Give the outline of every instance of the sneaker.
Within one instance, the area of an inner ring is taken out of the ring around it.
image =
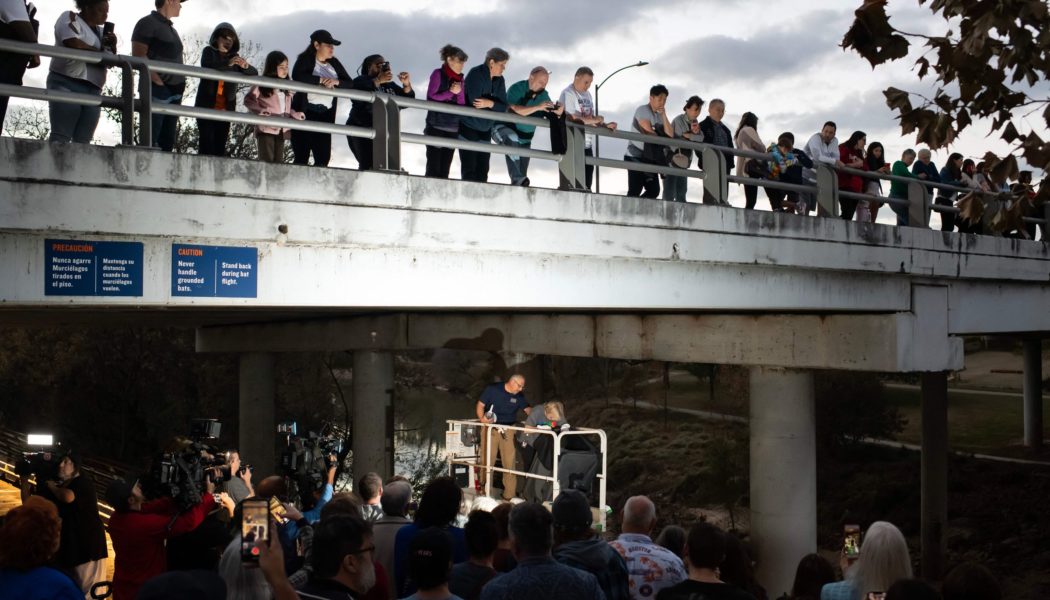
[[[526,177],[522,179],[522,180],[519,184],[520,186],[525,187],[530,187],[530,178]]]

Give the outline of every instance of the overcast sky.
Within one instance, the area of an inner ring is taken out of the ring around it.
[[[597,82],[621,66],[645,59],[651,65],[622,72],[600,90],[600,111],[609,119],[628,124],[635,107],[646,102],[649,86],[661,82],[671,90],[667,108],[675,115],[690,95],[697,94],[706,100],[719,97],[727,102],[726,123],[734,130],[744,110],[759,115],[759,133],[767,144],[783,131],[791,131],[803,142],[828,119],[838,121],[840,141],[857,129],[867,132],[869,141],[882,141],[892,159],[916,140],[902,138],[880,91],[890,86],[929,92],[929,86],[917,84],[912,67],[918,48],[911,59],[873,70],[861,57],[838,46],[861,0],[810,0],[785,4],[768,0],[699,0],[648,2],[633,0],[532,0],[528,1],[398,0],[383,2],[300,0],[189,0],[175,24],[185,40],[207,37],[218,22],[231,21],[243,39],[257,43],[261,49],[254,62],[260,67],[266,52],[278,48],[293,57],[307,45],[311,30],[325,28],[343,42],[336,55],[354,73],[365,55],[382,53],[397,71],[409,71],[423,96],[430,72],[439,65],[438,48],[451,41],[471,55],[468,67],[479,64],[488,48],[499,45],[512,55],[506,74],[508,84],[526,77],[533,66],[542,65],[553,71],[548,88],[554,95],[570,83],[574,70],[583,64],[594,68]],[[115,22],[123,53],[130,53],[130,38],[135,22],[152,9],[153,0],[111,0],[110,20]],[[919,33],[944,30],[916,0],[893,0],[889,9],[898,28]],[[987,136],[988,123],[975,123],[952,149],[977,159],[987,150],[1006,152],[1006,145]],[[42,17],[41,42],[53,42],[53,25],[61,10],[74,7],[72,0],[37,0]],[[534,185],[556,186],[554,165],[535,160],[531,175]],[[408,171],[423,172],[423,147],[406,145],[402,153]],[[626,189],[626,173],[604,169],[603,191],[618,193]],[[344,140],[335,139],[333,166],[356,166]],[[601,145],[603,157],[621,158],[624,144],[611,140]],[[508,181],[501,156],[492,156],[492,181]],[[406,111],[405,131],[422,130],[421,111]],[[46,73],[38,69],[29,80],[40,85]],[[536,148],[549,147],[543,135],[537,135]],[[1037,114],[1028,126],[1044,128]],[[934,155],[939,166],[947,153]],[[340,119],[350,108],[342,105]]]

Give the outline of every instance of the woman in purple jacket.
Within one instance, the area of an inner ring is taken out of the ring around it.
[[[443,64],[431,74],[426,100],[463,106],[466,98],[463,82],[463,72],[468,56],[461,48],[448,44],[441,49],[440,54]],[[458,139],[459,123],[459,116],[431,111],[426,116],[424,135],[454,139]],[[426,150],[426,176],[448,179],[455,149],[427,145]]]

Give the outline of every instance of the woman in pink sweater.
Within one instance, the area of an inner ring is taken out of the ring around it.
[[[304,114],[291,109],[292,91],[256,86],[245,97],[244,104],[249,111],[260,116],[279,116],[301,120],[306,119]],[[285,127],[257,125],[256,132],[259,159],[265,162],[283,163],[285,142],[290,136],[290,129]],[[267,54],[263,75],[270,78],[289,79],[289,64],[287,56],[278,50]]]

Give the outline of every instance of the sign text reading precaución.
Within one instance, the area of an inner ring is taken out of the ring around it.
[[[114,296],[141,297],[143,293],[143,244],[139,242],[57,240],[47,239],[45,243],[45,296]]]

